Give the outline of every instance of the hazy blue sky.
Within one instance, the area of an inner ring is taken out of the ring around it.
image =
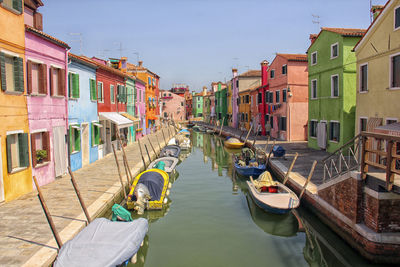
[[[370,0],[188,0],[71,0],[67,1],[53,0],[43,0],[45,6],[40,9],[44,17],[44,31],[68,43],[72,48],[72,52],[80,54],[79,36],[70,33],[81,33],[83,54],[88,56],[111,57],[120,57],[119,49],[122,44],[122,55],[128,57],[129,62],[136,63],[138,52],[140,60],[144,60],[144,65],[161,76],[161,89],[170,89],[172,84],[180,82],[189,84],[191,90],[200,91],[202,86],[209,86],[212,81],[223,81],[231,79],[231,66],[238,67],[239,73],[252,69],[260,69],[259,63],[265,59],[272,61],[276,52],[283,53],[305,53],[309,45],[309,33],[319,33],[319,27],[367,28],[370,23]],[[313,14],[320,16],[320,25],[313,23]],[[372,0],[372,4],[384,4],[387,0]]]

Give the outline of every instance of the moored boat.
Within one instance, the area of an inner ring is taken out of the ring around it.
[[[251,165],[246,165],[244,166],[240,165],[238,161],[237,160],[234,164],[236,172],[243,176],[248,177],[252,176],[257,177],[266,170],[266,166],[265,164]]]
[[[233,137],[230,137],[230,138],[224,141],[224,146],[231,149],[238,149],[242,148],[245,144],[238,139]]]
[[[273,180],[270,174],[267,170],[256,180],[250,177],[250,181],[246,181],[249,188],[249,193],[252,197],[257,206],[268,212],[279,214],[284,214],[299,206],[300,202],[296,194],[287,187],[281,183]]]
[[[170,187],[169,182],[169,177],[168,173],[162,170],[158,169],[150,169],[143,172],[136,176],[132,184],[131,190],[128,196],[127,201],[127,208],[131,210],[133,209],[137,210],[138,214],[142,214],[145,209],[151,210],[152,209],[162,209],[163,205],[167,203],[167,196],[169,192],[168,188]]]
[[[205,127],[196,125],[195,127],[194,125],[192,129],[195,131],[200,132],[206,132],[206,128]]]
[[[162,149],[160,153],[160,157],[174,157],[178,158],[181,152],[181,148],[179,146],[175,145],[167,145]]]
[[[177,164],[178,164],[179,160],[178,158],[172,157],[162,157],[155,160],[150,163],[147,169],[151,169],[155,168],[163,170],[168,173],[170,173],[174,171]],[[160,168],[161,161],[163,164],[163,168]]]

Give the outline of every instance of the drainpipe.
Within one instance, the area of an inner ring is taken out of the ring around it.
[[[65,137],[66,138],[67,148],[67,154],[68,166],[66,167],[71,167],[71,162],[70,157],[71,153],[70,148],[70,142],[69,133],[70,135],[68,124],[68,115],[69,117],[68,110],[68,95],[67,91],[68,85],[67,87],[68,67],[68,57],[70,50],[71,49],[67,49],[65,56],[65,82],[66,80],[65,85],[66,88],[64,88],[65,96],[65,112],[66,116],[65,121],[66,119],[66,125],[67,133]]]

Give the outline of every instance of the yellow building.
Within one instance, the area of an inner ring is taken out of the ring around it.
[[[355,127],[357,135],[361,131],[372,131],[376,126],[388,124],[399,121],[400,117],[400,15],[400,0],[389,0],[384,7],[380,6],[374,6],[371,10],[374,14],[375,19],[364,36],[354,48],[357,59],[357,87],[356,110],[356,123]],[[378,11],[381,14],[377,15]]]
[[[239,128],[243,130],[245,130],[243,129],[249,130],[250,126],[251,116],[251,103],[250,98],[251,98],[249,89],[239,92],[238,104],[239,114]]]
[[[24,60],[25,30],[23,8],[23,0],[17,1],[0,1],[0,23],[1,27],[0,34],[0,77],[1,81],[0,86],[0,114],[1,118],[0,129],[0,145],[1,149],[0,162],[0,202],[12,200],[32,190],[32,173],[29,155],[30,147],[28,119],[27,113],[26,92],[24,80],[25,67]]]

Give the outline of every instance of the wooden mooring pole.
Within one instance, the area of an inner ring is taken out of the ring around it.
[[[246,143],[248,139],[249,135],[251,131],[251,127],[250,127],[245,139],[244,143],[246,147]]]
[[[114,144],[112,144],[112,147],[116,163],[118,171],[119,177],[119,178],[121,185],[124,195],[125,200],[127,196],[126,192],[122,179],[121,171],[120,168],[117,155],[116,152]]]
[[[149,164],[151,162],[151,158],[149,154],[148,149],[146,144],[144,144],[145,148],[146,151],[149,159]]]
[[[140,145],[140,141],[138,138],[138,143],[141,156],[144,168],[144,170],[146,170],[146,166],[142,151],[141,144]]]
[[[126,153],[124,147],[120,138],[119,132],[117,130],[117,137],[123,153],[123,157],[125,169],[127,177],[128,183],[129,185],[131,180],[132,181],[133,180],[133,176],[131,172],[131,171],[127,158]]]
[[[35,176],[33,176],[33,179],[38,192],[38,197],[45,214],[47,220],[49,224],[54,237],[58,246],[58,248],[61,248],[63,244],[55,226],[54,222],[49,211],[44,198],[41,191],[40,187]]]
[[[225,118],[225,116],[222,121],[220,130],[219,135],[220,137],[222,132],[222,131]]]
[[[265,146],[264,150],[265,156],[267,154],[267,150],[270,139],[270,136],[268,136],[267,142]]]
[[[165,136],[163,129],[161,130],[162,132],[163,137],[165,144],[164,142],[164,146],[167,145],[166,139]]]
[[[297,151],[290,166],[288,170],[285,175],[283,182],[284,186],[285,185],[289,177],[290,173],[292,170],[297,159],[298,155]]]
[[[161,151],[161,146],[158,138],[158,134],[156,134],[156,137],[159,148],[159,151]]]
[[[76,182],[74,176],[70,167],[68,165],[68,171],[71,178],[71,181],[81,206],[87,219],[88,223],[89,223],[92,221],[83,199],[81,196],[80,191]]]
[[[157,156],[156,152],[154,148],[150,139],[150,137],[148,137],[148,141],[153,151],[155,156]]]
[[[274,140],[271,148],[267,158],[267,164],[266,162],[267,167],[270,159],[270,157],[271,155],[274,147],[275,145],[276,140]]]
[[[311,179],[313,175],[317,162],[318,161],[314,160],[311,170],[307,179],[299,196],[299,199],[301,199],[305,191],[307,186]]]

